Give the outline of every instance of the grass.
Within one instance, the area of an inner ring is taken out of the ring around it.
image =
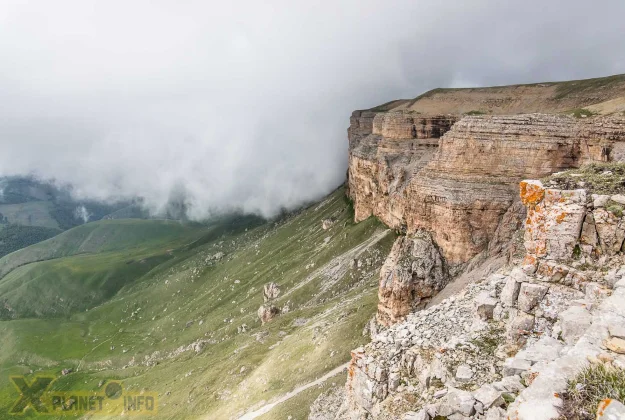
[[[587,95],[591,96],[598,91],[603,91],[620,84],[625,83],[625,74],[582,80],[552,82],[534,83],[499,86],[482,87],[456,88],[438,88],[432,89],[408,101],[405,108],[411,108],[419,100],[432,97],[436,95],[451,93],[462,91],[473,91],[486,93],[500,90],[504,88],[513,88],[537,86],[551,87],[555,86],[555,94],[553,98],[547,98],[557,101],[578,96]],[[379,106],[382,107],[388,107],[392,102]]]
[[[48,243],[41,252],[49,256],[46,262],[31,262],[17,268],[1,280],[27,285],[37,280],[38,269],[54,284],[65,284],[88,295],[74,302],[82,302],[94,294],[87,311],[76,304],[61,317],[41,319],[29,317],[0,321],[3,344],[0,348],[0,413],[14,402],[17,396],[7,380],[9,375],[26,375],[29,380],[43,372],[60,377],[53,386],[70,390],[96,390],[100,380],[121,379],[126,389],[156,391],[159,395],[159,418],[233,418],[318,377],[349,360],[349,351],[367,341],[361,331],[376,311],[378,271],[396,236],[390,232],[366,248],[358,258],[364,264],[341,271],[319,270],[339,263],[348,251],[368,241],[385,228],[372,218],[355,225],[341,188],[324,200],[273,222],[261,223],[250,219],[224,220],[210,227],[179,227],[176,233],[164,222],[151,232],[141,223],[131,236],[129,228],[108,230],[86,226],[87,231],[66,232],[63,242]],[[271,281],[278,283],[282,291],[275,304],[290,311],[261,326],[255,312],[262,303],[262,286]],[[59,291],[50,292],[44,282],[21,303],[31,311],[41,306],[40,299],[54,298]],[[139,255],[163,256],[141,271],[131,272],[130,260],[139,261]],[[322,230],[321,221],[332,217],[337,220],[329,230]],[[187,346],[203,339],[204,349],[199,354]],[[280,405],[263,418],[282,418]],[[74,368],[74,374],[60,376],[61,369]],[[315,393],[298,396],[303,402],[313,398]],[[30,250],[19,260],[26,261],[35,254]],[[236,332],[244,324],[248,327],[245,333]],[[35,418],[29,410],[23,418]],[[223,253],[221,260],[212,259],[218,253]],[[114,240],[102,240],[103,235]]]
[[[591,117],[596,115],[597,114],[587,109],[581,108],[577,108],[579,109],[573,109],[565,112],[565,114],[571,115],[576,118],[584,118]]]
[[[620,74],[606,77],[560,82],[557,83],[555,100],[563,99],[569,96],[578,95],[584,92],[607,89],[616,84],[625,83],[625,74]]]
[[[607,210],[616,216],[620,218],[623,214],[623,206],[622,206],[618,204],[613,204],[609,206],[608,205]]]
[[[368,111],[377,112],[387,112],[401,103],[405,101],[403,100],[393,100],[377,106],[370,109],[368,109]]]
[[[55,205],[48,201],[33,201],[24,203],[12,204],[0,204],[0,212],[6,219],[8,223],[29,226],[35,226],[53,229],[58,229],[60,224],[51,216],[51,212]]]
[[[568,382],[567,391],[563,396],[563,405],[561,409],[561,419],[574,420],[590,420],[595,419],[598,405],[602,400],[608,398],[615,399],[619,401],[625,401],[625,370],[620,368],[607,366],[603,364],[593,364],[586,367],[579,372],[576,377]]]
[[[557,184],[558,188],[565,189],[572,189],[581,188],[580,182],[584,182],[583,187],[588,193],[611,195],[625,193],[625,164],[616,162],[610,162],[608,163],[595,163],[583,166],[579,168],[565,171],[552,175],[543,179],[542,182],[547,186],[552,180]]]

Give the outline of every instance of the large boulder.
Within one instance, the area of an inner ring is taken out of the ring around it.
[[[543,298],[548,291],[548,287],[542,285],[531,283],[523,283],[520,288],[520,291],[518,297],[518,308],[522,311],[527,313],[532,312],[534,308]]]
[[[428,233],[424,231],[418,231],[414,235],[399,237],[395,242],[381,270],[378,294],[379,300],[377,318],[381,325],[389,325],[400,321],[409,313],[423,306],[448,283],[449,277],[445,262],[437,247]]]
[[[625,222],[622,218],[607,210],[602,208],[594,209],[593,213],[600,246],[603,253],[609,255],[613,255],[620,251],[625,238]]]
[[[545,189],[539,181],[522,181],[520,185],[522,202],[528,207],[524,239],[527,252],[534,257],[558,260],[565,260],[571,258],[579,237],[586,212],[586,190],[567,190]]]
[[[472,416],[475,412],[474,406],[475,404],[475,399],[470,392],[454,388],[450,388],[447,394],[443,399],[443,401],[437,410],[437,414],[444,417],[448,417],[454,414],[460,414],[466,416]]]
[[[267,323],[281,313],[280,309],[270,304],[264,304],[259,307],[257,314],[263,325],[264,324]]]
[[[508,277],[500,295],[500,299],[503,304],[508,307],[512,307],[516,306],[517,300],[519,295],[520,289],[522,283],[526,278],[525,273],[519,268],[515,268]]]
[[[280,294],[280,290],[279,286],[275,283],[274,282],[270,282],[270,283],[264,285],[263,290],[263,294],[264,302],[268,302],[269,301],[277,298]]]

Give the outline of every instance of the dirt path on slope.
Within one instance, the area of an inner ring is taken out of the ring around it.
[[[331,286],[337,281],[349,270],[350,261],[358,257],[375,245],[392,232],[388,229],[384,229],[373,233],[372,236],[363,242],[340,255],[334,258],[323,266],[317,269],[310,274],[302,281],[292,288],[286,291],[282,297],[288,296],[295,291],[309,283],[319,276],[323,276],[326,278],[325,289]]]
[[[239,420],[251,420],[269,412],[274,407],[286,401],[304,391],[312,387],[320,384],[344,370],[348,368],[350,362],[348,362],[332,370],[321,377],[314,381],[298,387],[271,403],[267,404],[256,410],[248,413],[239,418]]]

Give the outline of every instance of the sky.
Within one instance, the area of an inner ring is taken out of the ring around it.
[[[160,211],[171,200],[184,200],[190,218],[202,219],[215,212],[239,210],[269,217],[325,195],[344,182],[347,165],[347,129],[351,112],[399,98],[411,98],[432,88],[497,85],[586,78],[625,73],[625,3],[621,0],[590,1],[566,0],[482,1],[410,0],[257,1],[59,0],[52,1],[0,0],[0,175],[29,174],[73,186],[77,197],[111,200],[140,196],[151,211]]]

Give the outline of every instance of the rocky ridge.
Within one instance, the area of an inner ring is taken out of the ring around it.
[[[556,419],[567,382],[587,363],[606,363],[625,368],[625,352],[622,327],[625,323],[625,271],[622,253],[608,239],[625,235],[624,217],[614,215],[614,229],[581,229],[587,217],[602,213],[608,200],[587,200],[584,189],[570,191],[546,188],[538,181],[523,181],[520,188],[522,201],[529,209],[524,231],[525,259],[467,286],[464,290],[432,307],[407,315],[403,321],[375,334],[370,344],[353,351],[343,405],[335,418],[430,419],[440,416],[450,419]],[[596,245],[582,248],[590,231],[596,235]]]
[[[426,232],[441,255],[450,275],[437,282],[434,292],[421,291],[414,284],[403,288],[403,292],[390,294],[381,287],[380,321],[384,324],[392,322],[417,307],[424,297],[431,297],[466,267],[471,260],[485,253],[493,254],[501,250],[501,245],[508,242],[525,217],[524,208],[518,205],[517,184],[524,178],[543,177],[562,170],[594,162],[625,160],[625,119],[617,116],[588,119],[576,119],[569,116],[537,114],[506,116],[466,116],[450,127],[445,124],[454,118],[420,117],[416,138],[401,139],[396,137],[410,132],[406,124],[416,124],[416,117],[405,113],[385,113],[383,118],[371,112],[355,112],[349,131],[350,146],[348,179],[349,195],[353,201],[356,221],[375,216],[394,229],[413,235],[417,232]],[[406,303],[405,295],[414,291],[415,301]],[[441,137],[419,138],[427,135],[435,136],[444,133]],[[393,296],[401,296],[396,302]]]
[[[384,137],[380,133],[392,130],[374,130],[376,124],[361,121],[371,117],[352,117],[348,179],[350,196],[354,203],[356,222],[374,215],[391,227],[411,233],[419,229],[428,229],[451,265],[464,263],[486,248],[499,224],[500,219],[516,198],[516,186],[521,179],[538,178],[585,163],[618,160],[625,158],[625,119],[618,117],[581,120],[566,116],[532,114],[509,116],[466,116],[456,123],[439,138],[435,136],[446,129],[441,128],[429,138],[398,141],[396,137]]]
[[[310,419],[469,419],[556,419],[568,381],[588,362],[625,367],[624,345],[615,326],[622,322],[625,237],[623,168],[610,162],[625,162],[625,118],[620,111],[600,117],[582,106],[618,101],[625,84],[623,75],[604,79],[481,89],[434,90],[410,101],[400,100],[352,114],[348,131],[349,145],[348,191],[357,223],[373,215],[400,234],[380,271],[377,314],[368,327],[372,342],[353,351],[346,387],[323,394],[313,406]],[[619,409],[607,402],[605,411]],[[332,405],[332,414],[322,407]]]

